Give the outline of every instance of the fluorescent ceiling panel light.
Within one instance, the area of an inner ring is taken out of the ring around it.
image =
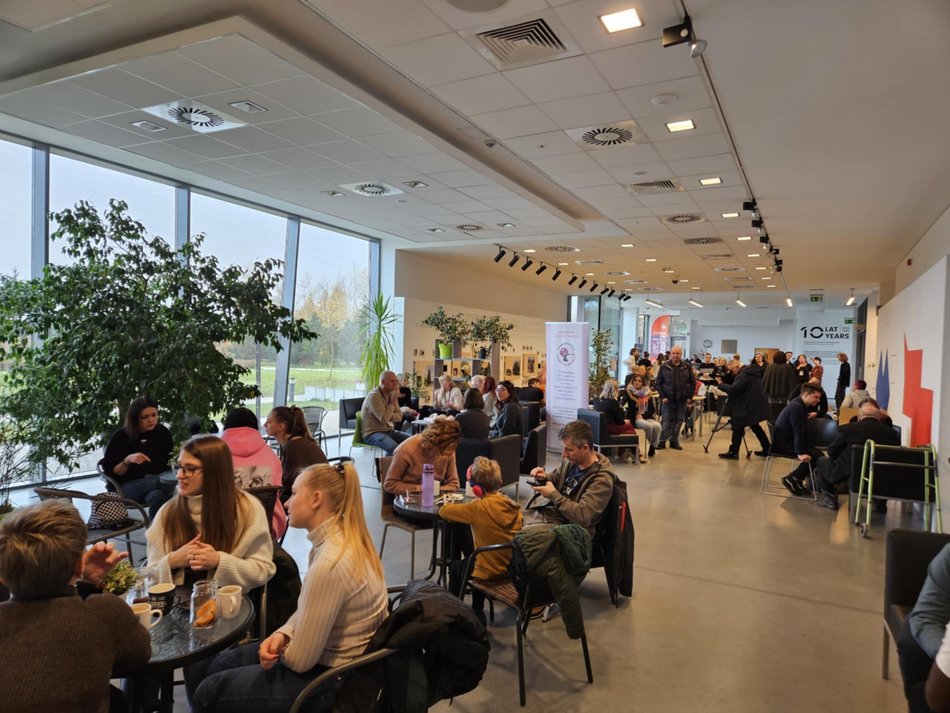
[[[666,274],[671,274],[675,273],[675,270],[671,268],[666,268],[662,271]]]
[[[751,253],[746,255],[748,256],[746,257],[752,258],[756,258],[760,257],[760,254],[758,253]]]
[[[560,266],[567,266],[570,264],[567,262],[558,262],[557,265]]]
[[[773,278],[770,276],[764,276],[759,279],[763,280],[770,280]]]
[[[738,242],[739,241],[751,241],[751,236],[741,236],[737,237]]]
[[[434,233],[443,233],[445,229],[439,228],[429,228],[428,231]]]
[[[613,33],[642,26],[643,24],[636,10],[632,8],[599,16],[599,18],[608,33]]]
[[[696,307],[701,308],[704,306],[696,300],[692,298],[688,300],[689,304],[690,304]]]
[[[723,182],[720,177],[709,177],[700,179],[699,181],[702,186],[710,186],[719,185]]]
[[[774,284],[769,284],[765,286],[768,288],[774,288],[777,286]]]
[[[725,219],[731,219],[740,217],[738,212],[728,212],[726,213],[721,213],[722,218]]]
[[[680,279],[679,281],[681,284],[686,283],[690,282],[689,281],[688,279]]]
[[[699,290],[702,288],[699,286],[694,286],[690,289],[695,290]]]
[[[534,249],[526,249],[521,252],[523,252],[527,254],[531,254],[536,253],[536,250]]]
[[[755,270],[763,271],[767,269],[767,267],[763,266],[757,266],[756,265]]]
[[[736,301],[736,303],[740,306],[744,308],[746,307],[746,305],[742,300],[737,298]]]
[[[645,261],[648,262],[656,262],[659,261],[655,258],[646,258]]]
[[[789,297],[786,298],[786,303],[788,307],[793,307],[793,302],[791,298]]]
[[[645,304],[661,309],[664,308],[662,304],[651,299],[646,299]]]
[[[418,180],[412,180],[404,182],[407,187],[412,188],[421,188],[428,187],[428,184]]]
[[[636,246],[634,244],[626,243],[625,244],[621,244],[620,247],[625,248],[632,248]]]
[[[131,125],[135,127],[151,133],[155,133],[165,131],[166,127],[161,126],[147,120],[139,120],[141,121],[131,122]]]
[[[691,130],[695,128],[694,122],[690,119],[665,123],[669,132],[673,133]]]

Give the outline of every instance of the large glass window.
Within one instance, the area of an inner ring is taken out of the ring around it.
[[[149,234],[161,236],[174,246],[174,216],[175,206],[174,187],[151,179],[52,153],[50,157],[50,211],[55,212],[74,207],[81,199],[90,202],[100,214],[107,210],[110,199],[124,200],[128,205],[129,215],[143,224]],[[50,244],[49,259],[51,263],[63,264],[67,261],[60,242],[55,241]],[[55,224],[51,224],[50,231],[55,230]]]
[[[0,139],[0,246],[2,246],[3,258],[0,262],[0,274],[11,275],[15,274],[22,278],[30,278],[31,240],[31,183],[32,151],[29,147]]]
[[[336,411],[339,399],[361,396],[367,392],[360,382],[359,351],[359,313],[369,294],[369,274],[370,242],[306,223],[301,225],[298,259],[297,282],[294,312],[296,317],[306,319],[313,330],[319,333],[319,339],[295,345],[291,348],[290,386],[288,392],[288,401],[300,405],[320,405]],[[324,420],[324,430],[335,432],[337,419],[329,417]]]
[[[202,252],[216,256],[221,265],[236,265],[242,268],[249,268],[256,262],[271,258],[283,260],[285,253],[287,218],[283,216],[193,192],[191,200],[191,235],[205,234]],[[246,383],[258,383],[261,391],[260,410],[256,402],[248,402],[248,408],[266,412],[273,403],[276,379],[276,351],[270,347],[260,347],[252,339],[240,344],[220,345],[237,362],[251,371],[245,376]],[[280,303],[280,292],[273,294],[274,301]]]

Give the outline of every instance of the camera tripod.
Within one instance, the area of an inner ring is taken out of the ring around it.
[[[720,396],[717,395],[718,404],[717,413],[717,419],[704,446],[704,452],[708,453],[711,442],[716,433],[729,427],[731,430],[731,419],[725,415],[728,399],[726,395]],[[745,438],[745,429],[743,429],[742,443],[746,451],[746,457],[751,458],[752,453],[747,444]]]

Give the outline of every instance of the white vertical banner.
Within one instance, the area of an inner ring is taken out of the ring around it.
[[[545,401],[546,405],[547,445],[549,449],[560,450],[558,433],[563,426],[577,418],[577,409],[589,407],[589,361],[590,325],[586,322],[546,322],[546,365],[547,369]]]

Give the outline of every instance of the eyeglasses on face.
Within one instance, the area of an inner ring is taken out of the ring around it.
[[[175,462],[173,465],[174,469],[183,473],[186,478],[193,478],[195,475],[203,470],[203,466],[197,466],[190,464],[183,464],[179,462]]]

